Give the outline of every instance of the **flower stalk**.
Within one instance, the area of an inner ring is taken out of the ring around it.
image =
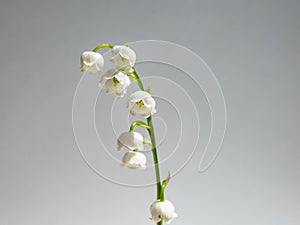
[[[148,130],[147,128],[149,134],[152,145],[152,153],[154,162],[156,179],[156,186],[157,192],[156,196],[157,200],[160,200],[161,196],[161,187],[160,174],[159,163],[156,145],[156,141],[155,137],[154,128],[152,120],[152,115],[150,115],[147,119],[147,123],[149,127]],[[132,73],[135,77],[135,81],[136,81],[141,91],[143,91],[145,90],[142,82],[134,67],[132,67]],[[162,219],[161,221],[157,222],[157,225],[162,225],[163,223]]]
[[[148,130],[147,128],[149,134],[152,145],[152,152],[154,163],[155,169],[156,181],[157,197],[156,195],[157,200],[160,200],[161,190],[160,171],[159,167],[159,163],[156,145],[156,141],[155,137],[154,128],[152,120],[152,115],[150,115],[147,119],[147,123],[149,127]],[[132,67],[132,73],[135,77],[135,79],[141,91],[143,91],[145,90],[142,82],[134,67]],[[162,225],[162,220],[159,222],[157,222],[157,225]]]
[[[132,67],[132,73],[135,77],[135,79],[141,91],[144,91],[145,90],[142,82],[136,71],[134,67]]]
[[[149,126],[145,123],[142,121],[135,121],[131,124],[130,128],[130,132],[133,132],[135,127],[135,126],[139,126],[143,128],[150,129],[150,126]]]
[[[113,48],[113,45],[107,44],[101,44],[97,46],[93,49],[93,52],[97,52],[99,49],[104,48]]]
[[[156,179],[157,197],[156,197],[158,201],[160,199],[161,187],[160,174],[159,163],[156,145],[156,141],[155,137],[154,128],[152,120],[152,116],[150,115],[147,119],[147,123],[149,127],[148,130],[147,128],[149,134],[152,145],[152,151],[155,169]],[[134,67],[132,67],[132,72],[134,75],[136,79],[135,79],[141,91],[143,91],[145,90],[142,82]]]
[[[147,122],[150,128],[149,127],[148,131],[152,145],[152,151],[154,163],[155,169],[156,178],[157,194],[157,199],[160,199],[161,186],[160,177],[159,163],[156,145],[156,141],[155,137],[154,128],[152,121],[152,117],[151,115],[147,118]]]

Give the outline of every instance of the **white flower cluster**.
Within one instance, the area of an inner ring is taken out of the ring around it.
[[[99,86],[100,86],[105,88],[107,93],[113,94],[119,97],[123,97],[127,90],[130,84],[130,80],[126,73],[130,72],[136,61],[136,55],[133,50],[126,46],[113,46],[111,53],[112,53],[111,62],[113,63],[114,67],[103,74]],[[103,56],[99,53],[91,51],[86,51],[82,53],[80,60],[81,68],[82,73],[86,71],[93,74],[100,73],[104,65],[104,61]]]
[[[129,150],[123,157],[122,160],[122,166],[127,166],[128,168],[135,169],[143,169],[146,167],[146,163],[147,161],[146,156],[142,153],[137,151],[141,150],[145,149],[144,148],[143,144],[144,140],[143,136],[139,133],[138,132],[134,132],[128,131],[130,132],[125,132],[120,135],[117,141],[117,147],[119,151],[123,146]]]
[[[114,67],[102,74],[99,86],[105,88],[107,93],[113,94],[118,97],[124,97],[131,82],[127,74],[131,72],[136,61],[136,55],[134,51],[128,47],[118,45],[111,48],[111,62],[113,63]],[[122,160],[122,165],[132,168],[145,168],[146,162],[146,158],[143,153],[137,152],[143,149],[143,136],[136,132],[125,132],[118,138],[118,149],[125,147],[130,150],[130,151],[125,154]],[[155,101],[149,93],[145,91],[137,91],[131,94],[127,102],[127,108],[133,116],[139,115],[146,118],[155,113],[156,112],[155,105]],[[104,60],[102,54],[92,51],[87,51],[82,53],[80,60],[81,71],[87,71],[93,74],[100,73],[104,65]]]
[[[136,55],[133,50],[126,46],[112,46],[111,55],[112,55],[110,60],[113,64],[115,66],[102,74],[99,86],[105,88],[106,92],[114,95],[118,97],[122,97],[126,94],[127,90],[131,83],[129,76],[130,75],[134,77],[134,67],[136,60]],[[143,169],[146,167],[147,159],[145,155],[139,151],[144,149],[144,143],[148,143],[141,134],[130,129],[130,131],[122,133],[117,140],[117,149],[120,150],[124,148],[128,150],[123,156],[121,165],[133,169]],[[156,105],[155,101],[149,93],[145,91],[137,91],[129,96],[127,103],[127,108],[132,116],[138,115],[147,118],[155,113],[156,111],[155,107]],[[158,222],[162,220],[167,223],[170,223],[177,215],[174,207],[172,203],[166,200],[157,200],[151,204],[150,209],[153,221]],[[100,53],[96,53],[96,49],[93,51],[87,51],[83,52],[80,58],[80,68],[82,72],[86,71],[95,74],[99,74],[104,65],[104,61],[103,57]],[[148,125],[144,124],[142,125],[146,126]]]

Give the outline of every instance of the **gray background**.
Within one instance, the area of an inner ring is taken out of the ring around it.
[[[180,174],[172,179],[167,195],[175,203],[179,216],[172,224],[216,224],[220,225],[255,224],[259,225],[272,224],[298,225],[300,221],[300,200],[299,131],[300,127],[299,112],[300,2],[295,0],[277,1],[216,1],[111,1],[32,1],[1,0],[0,7],[1,52],[0,109],[1,138],[0,147],[0,225],[23,225],[142,224],[150,224],[148,206],[154,198],[154,187],[139,188],[135,189],[115,185],[104,180],[91,171],[81,157],[76,147],[72,131],[71,116],[72,98],[80,76],[78,61],[81,51],[92,48],[100,42],[120,43],[148,39],[160,39],[174,42],[190,48],[205,59],[217,76],[226,98],[228,114],[228,129],[221,153],[215,164],[205,173],[199,175],[197,168],[200,156],[199,151]]]

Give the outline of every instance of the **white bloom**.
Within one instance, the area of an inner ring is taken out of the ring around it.
[[[174,206],[170,201],[167,200],[163,201],[157,200],[151,204],[150,209],[150,210],[152,217],[151,219],[155,222],[159,222],[162,220],[168,224],[175,218],[178,216],[175,211],[175,207]]]
[[[102,77],[99,86],[102,87],[104,86],[106,88],[106,92],[109,93],[117,95],[115,96],[123,97],[126,93],[129,86],[131,82],[128,76],[121,72],[114,69],[110,69],[102,75]]]
[[[83,52],[80,58],[80,68],[82,72],[87,71],[91,72],[92,73],[96,73],[100,71],[103,68],[104,62],[103,56],[99,53],[94,52],[90,51],[87,51]]]
[[[126,46],[114,46],[112,50],[112,56],[111,60],[117,70],[121,70],[126,72],[130,71],[133,66],[134,66],[136,59],[136,55],[134,51],[128,47]]]
[[[143,150],[144,149],[143,142],[143,137],[140,133],[136,132],[123,132],[119,137],[117,141],[117,147],[119,151],[122,147],[125,147],[131,150],[135,150],[135,149],[139,150]]]
[[[141,152],[129,151],[130,152],[126,152],[122,159],[122,166],[126,166],[131,169],[144,169],[146,165],[147,160],[145,155],[142,153]]]
[[[142,116],[146,118],[155,113],[156,112],[155,105],[156,105],[155,101],[149,93],[144,91],[136,91],[136,92],[132,94],[129,98],[127,102],[127,107],[132,115],[138,115]]]

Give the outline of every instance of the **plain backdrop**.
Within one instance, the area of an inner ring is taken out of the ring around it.
[[[300,0],[233,0],[223,1],[219,0],[201,1],[196,0],[174,1],[50,0],[1,0],[0,5],[0,149],[0,225],[39,225],[154,224],[149,219],[148,206],[154,199],[155,187],[133,188],[115,185],[96,175],[83,160],[76,146],[72,130],[71,111],[74,92],[81,75],[79,71],[79,56],[81,52],[104,42],[116,44],[140,40],[154,39],[174,42],[189,48],[201,56],[213,70],[222,88],[226,101],[228,116],[228,127],[221,153],[211,168],[203,174],[197,171],[201,150],[197,151],[186,167],[171,180],[167,195],[174,203],[179,216],[171,224],[240,225],[300,225],[300,156],[299,145],[300,123],[300,87],[300,43]]]

